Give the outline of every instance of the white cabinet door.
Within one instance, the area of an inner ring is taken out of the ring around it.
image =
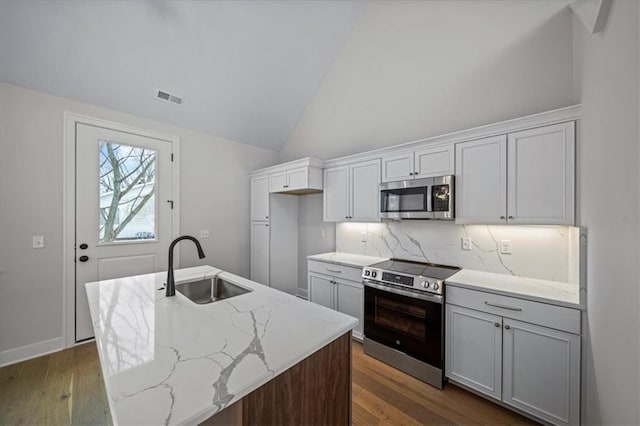
[[[349,166],[338,166],[340,167],[329,168],[324,170],[324,183],[323,198],[324,222],[342,222],[348,220],[349,212]]]
[[[293,190],[303,188],[307,188],[308,184],[308,178],[309,168],[305,167],[300,168],[287,171],[287,190]]]
[[[379,221],[379,203],[380,193],[379,189],[380,179],[380,171],[381,163],[379,159],[366,161],[349,165],[350,195],[350,210],[349,215],[351,220],[372,222],[373,221]]]
[[[503,402],[555,424],[579,424],[580,374],[580,336],[544,327],[504,318],[503,391]]]
[[[501,400],[502,390],[502,317],[456,306],[455,305],[446,304],[446,358],[445,363],[447,377],[476,390],[492,398]]]
[[[269,175],[269,192],[277,192],[286,191],[287,189],[286,184],[287,186],[287,172],[280,172],[274,173]]]
[[[364,322],[363,311],[364,298],[363,291],[363,284],[359,282],[354,282],[346,280],[335,279],[337,292],[336,299],[336,308],[338,311],[356,318],[359,320],[359,324],[353,330],[353,336],[361,340],[362,340],[363,320]]]
[[[256,176],[251,178],[250,186],[251,198],[251,220],[267,220],[269,217],[269,199],[268,176]]]
[[[570,122],[508,134],[508,215],[509,223],[544,224],[574,224],[575,184],[575,173],[574,169],[575,153],[574,123]]]
[[[269,286],[269,226],[268,222],[251,222],[251,278],[252,280]]]
[[[413,179],[413,173],[414,159],[413,152],[408,152],[399,154],[382,157],[382,182],[389,182]]]
[[[506,223],[506,207],[507,151],[506,134],[488,138],[456,144],[456,223],[493,224],[501,224]]]
[[[309,280],[308,284],[309,298],[311,302],[319,304],[331,309],[334,309],[334,280],[330,277],[312,273],[308,273]]]
[[[449,145],[419,150],[414,153],[415,164],[414,169],[414,176],[417,178],[434,177],[454,174],[455,163],[454,160],[454,144]]]

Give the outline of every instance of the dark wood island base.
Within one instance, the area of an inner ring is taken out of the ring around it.
[[[230,406],[202,423],[207,426],[232,425],[351,425],[351,332],[348,332],[327,345]]]

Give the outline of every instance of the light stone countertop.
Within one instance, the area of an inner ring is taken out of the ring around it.
[[[331,253],[326,253],[307,256],[307,259],[346,266],[362,267],[387,260],[389,258],[384,258],[362,255],[338,252],[329,252]]]
[[[540,302],[577,309],[586,309],[580,302],[579,286],[575,284],[500,274],[467,269],[463,269],[444,281],[446,285],[461,287]]]
[[[86,288],[105,385],[114,424],[198,424],[240,399],[358,325],[357,319],[209,266],[175,270],[176,284],[216,276],[253,290],[249,293],[199,306],[177,291],[175,297],[166,298],[164,290],[159,290],[165,281],[166,272],[87,283]]]

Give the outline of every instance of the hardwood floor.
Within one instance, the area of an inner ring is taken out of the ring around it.
[[[88,343],[83,345],[0,369],[0,425],[101,425],[112,424],[99,365],[95,343]],[[352,346],[353,360],[352,375],[353,425],[407,425],[448,424],[479,425],[536,424],[527,419],[451,384],[447,385],[442,392],[385,364],[363,354],[361,344],[354,342]]]

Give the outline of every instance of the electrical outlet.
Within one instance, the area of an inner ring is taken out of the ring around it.
[[[200,230],[200,238],[201,238],[205,239],[210,237],[210,233],[208,229],[204,229],[206,230]]]
[[[362,231],[361,234],[361,241],[362,243],[366,243],[367,241],[367,233],[366,231]]]
[[[461,246],[462,250],[469,251],[471,250],[472,246],[472,241],[470,237],[462,237],[461,242]]]
[[[35,249],[40,248],[44,248],[45,246],[44,240],[44,236],[33,236],[32,242],[33,244],[33,248]]]
[[[326,237],[326,232],[323,228],[320,232],[320,235],[322,239],[325,239]]]
[[[500,253],[503,254],[511,254],[512,252],[511,240],[501,240],[500,243]]]

